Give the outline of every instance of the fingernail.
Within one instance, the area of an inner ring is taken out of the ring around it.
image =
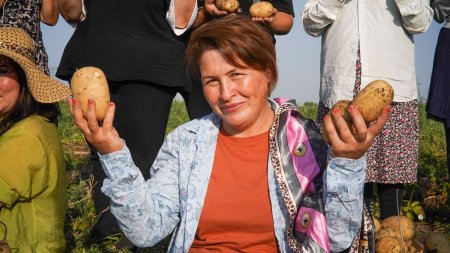
[[[392,107],[389,106],[386,110],[387,112],[391,112],[392,111]]]
[[[109,103],[109,107],[111,107],[115,105],[113,104],[115,103],[111,102]]]
[[[88,99],[88,104],[92,104],[93,102],[93,100],[92,99]]]
[[[326,116],[325,114],[324,120],[330,120],[330,116],[327,114]]]
[[[334,108],[333,110],[333,114],[337,114],[341,111],[337,108]]]
[[[350,112],[354,112],[355,110],[355,109],[354,105],[350,105],[348,108],[348,109]]]

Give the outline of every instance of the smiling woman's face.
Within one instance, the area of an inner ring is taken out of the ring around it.
[[[270,75],[269,71],[261,71],[248,67],[239,67],[229,64],[216,50],[206,50],[200,58],[199,63],[204,95],[214,112],[222,119],[222,128],[229,134],[238,137],[247,137],[268,131],[273,120],[274,114],[268,102]]]
[[[19,97],[20,89],[18,76],[14,68],[12,61],[8,58],[0,56],[0,117],[1,117],[7,114],[11,111]]]

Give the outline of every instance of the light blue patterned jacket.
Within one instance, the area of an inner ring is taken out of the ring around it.
[[[168,135],[151,169],[151,179],[145,181],[139,169],[134,165],[129,151],[126,146],[120,151],[100,156],[103,167],[107,176],[102,187],[102,191],[111,198],[111,211],[116,217],[122,230],[133,243],[140,247],[152,246],[173,232],[173,236],[168,251],[177,253],[188,252],[194,238],[202,209],[213,164],[217,138],[221,122],[219,117],[213,113],[202,118],[191,121],[179,127]],[[323,195],[330,241],[331,252],[341,251],[349,247],[361,224],[363,203],[362,199],[366,162],[364,157],[358,160],[353,160],[338,158],[329,158],[327,170],[323,175],[324,179]],[[272,164],[268,162],[268,183],[274,223],[274,229],[280,252],[292,252],[286,241],[286,226],[288,219],[288,214],[277,185]],[[277,110],[278,106],[271,102],[273,109]]]

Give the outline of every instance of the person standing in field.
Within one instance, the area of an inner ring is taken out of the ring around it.
[[[426,109],[428,116],[444,123],[446,136],[447,158],[447,164],[448,174],[450,177],[450,1],[444,0],[431,0],[431,6],[434,10],[434,19],[439,23],[444,23],[444,24],[440,31],[435,53],[430,88],[427,101]]]
[[[0,17],[1,27],[17,27],[22,29],[30,35],[35,44],[35,53],[36,51],[35,61],[38,65],[40,69],[48,75],[50,74],[48,66],[48,57],[43,43],[40,25],[41,22],[50,26],[54,26],[58,20],[59,12],[57,7],[56,0],[5,0],[0,2]]]
[[[418,154],[419,132],[418,95],[415,72],[414,45],[414,35],[425,32],[431,23],[434,14],[427,0],[310,0],[304,5],[302,21],[305,30],[309,35],[322,38],[321,57],[320,97],[317,123],[322,124],[324,117],[333,105],[340,100],[350,99],[370,82],[379,79],[385,80],[393,86],[395,95],[389,120],[382,131],[376,138],[367,155],[368,171],[367,169],[365,196],[371,200],[373,196],[373,183],[376,183],[381,210],[381,219],[398,214],[403,199],[404,185],[416,182]]]
[[[75,70],[87,66],[94,66],[103,70],[107,77],[112,101],[119,105],[114,124],[120,134],[129,146],[135,163],[141,170],[145,178],[149,178],[149,170],[164,139],[168,119],[173,99],[178,92],[189,95],[185,91],[191,91],[191,82],[186,70],[185,55],[185,46],[189,30],[197,15],[196,0],[131,1],[111,0],[58,0],[58,6],[63,17],[69,22],[76,24],[76,28],[65,48],[56,76],[69,82]],[[96,150],[92,149],[91,158],[96,185],[93,192],[96,212],[99,216],[91,231],[90,240],[94,242],[113,234],[121,232],[115,219],[108,208],[110,200],[99,190],[106,176],[101,167]],[[185,99],[190,117],[198,117],[211,112],[201,93],[193,99]],[[132,245],[125,242],[126,247]]]

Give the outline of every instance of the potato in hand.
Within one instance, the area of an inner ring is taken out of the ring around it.
[[[215,4],[218,10],[223,11],[225,11],[230,14],[231,13],[235,13],[237,12],[239,8],[239,4],[238,0],[215,0]]]
[[[330,110],[331,111],[327,114],[331,116],[334,109],[339,109],[340,115],[344,118],[348,125],[350,130],[355,134],[355,130],[353,125],[352,120],[348,111],[348,106],[353,105],[360,112],[367,126],[378,118],[382,111],[387,105],[391,105],[394,97],[394,92],[392,86],[386,82],[382,80],[376,80],[368,84],[365,88],[364,88],[354,97],[352,101],[348,100],[342,100],[337,102]],[[329,137],[324,127],[321,128],[322,136],[325,142],[330,143]]]
[[[88,106],[88,99],[94,100],[96,105],[96,110],[97,120],[101,121],[104,119],[106,111],[110,102],[110,97],[108,85],[106,77],[102,70],[98,68],[94,67],[84,67],[77,70],[74,74],[71,80],[70,86],[71,86],[73,96],[79,100],[82,108],[83,113],[86,115]]]
[[[273,5],[269,2],[265,1],[259,1],[261,2],[256,2],[252,4],[249,10],[251,16],[255,18],[267,18],[271,17],[274,13],[274,9]]]

